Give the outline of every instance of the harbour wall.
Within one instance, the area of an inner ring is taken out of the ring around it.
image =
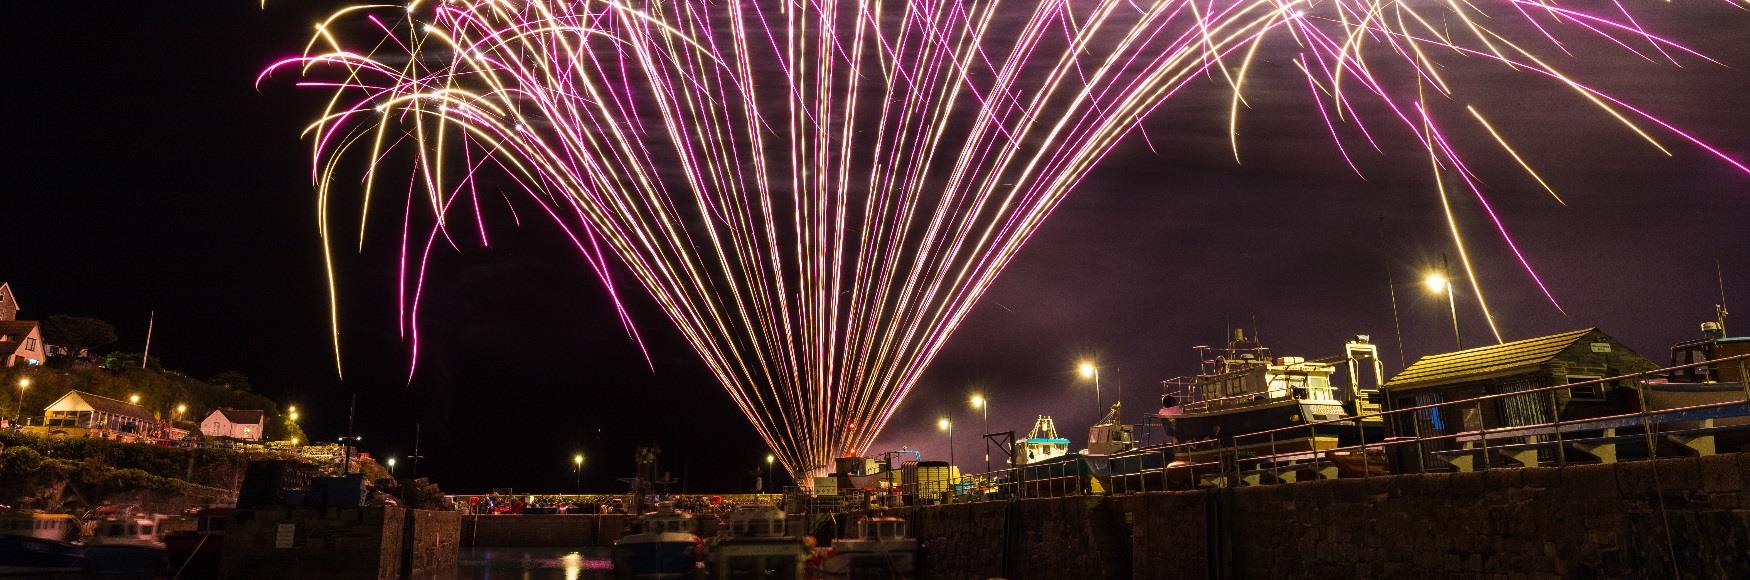
[[[1158,492],[1116,497],[1057,498],[893,509],[890,513],[907,517],[926,549],[923,565],[928,578],[1267,578],[1508,576],[1534,578],[1727,578],[1750,578],[1750,454],[1733,453],[1696,458],[1560,467],[1491,469],[1483,472],[1403,475],[1202,491]]]
[[[412,509],[390,506],[362,507],[313,507],[267,506],[239,510],[230,518],[220,558],[220,577],[268,580],[318,578],[395,580],[405,578],[425,578],[452,575],[457,563],[461,514],[457,512]]]
[[[632,517],[624,514],[519,514],[515,515],[462,515],[461,537],[464,545],[498,547],[562,547],[611,546],[615,540],[629,533]]]

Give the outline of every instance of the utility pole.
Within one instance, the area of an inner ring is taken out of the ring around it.
[[[149,314],[148,332],[145,341],[144,350],[142,354],[141,367],[143,369],[147,368],[147,362],[149,359],[149,355],[152,335],[155,324],[155,310],[151,310]]]
[[[410,474],[410,478],[417,477],[418,471],[419,463],[423,456],[420,452],[421,424],[416,421],[416,429],[413,454],[407,457],[413,461],[412,470]]]

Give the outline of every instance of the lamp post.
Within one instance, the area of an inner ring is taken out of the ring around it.
[[[775,459],[775,454],[769,453],[764,457],[766,466],[765,473],[765,477],[760,488],[759,492],[769,492],[770,483],[775,479],[774,465]]]
[[[574,454],[572,461],[574,465],[575,481],[575,489],[578,494],[581,494],[581,471],[585,458],[583,453],[579,452]]]
[[[1462,337],[1460,331],[1459,322],[1456,311],[1456,299],[1452,282],[1445,272],[1445,259],[1443,255],[1443,270],[1430,273],[1424,278],[1424,284],[1430,291],[1437,294],[1444,293],[1448,298],[1450,315],[1457,349],[1463,349]]]
[[[1078,369],[1079,374],[1086,380],[1092,380],[1095,387],[1096,413],[1096,421],[1102,414],[1102,401],[1100,393],[1100,367],[1091,361],[1084,361],[1079,364]]]
[[[18,404],[15,416],[14,423],[22,422],[23,401],[26,390],[30,387],[31,381],[29,377],[21,377],[17,383],[17,388],[19,393]]]
[[[948,448],[950,460],[950,472],[952,472],[955,463],[954,454],[953,431],[953,420],[949,417],[943,417],[938,420],[937,425],[939,430],[946,431],[948,438]]]
[[[386,460],[386,464],[389,472],[392,478],[394,474],[397,461],[395,458],[391,457]]]
[[[175,420],[180,420],[187,410],[187,405],[184,403],[178,403],[175,408],[175,412],[174,417]]]
[[[975,394],[970,398],[970,403],[973,408],[980,411],[983,424],[984,435],[988,435],[990,432],[988,424],[988,413],[989,401],[981,394]],[[985,472],[990,473],[989,440],[986,438],[984,448]]]
[[[141,396],[137,394],[131,394],[129,398],[130,403],[136,405],[140,402]]]

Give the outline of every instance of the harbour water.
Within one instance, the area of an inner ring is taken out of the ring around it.
[[[507,548],[478,547],[463,548],[458,558],[456,580],[514,579],[519,580],[570,580],[612,578],[612,563],[609,548],[595,547],[578,549],[566,548]]]

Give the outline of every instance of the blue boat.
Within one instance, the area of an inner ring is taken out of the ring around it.
[[[669,577],[693,575],[702,561],[704,554],[704,542],[695,532],[695,524],[691,515],[666,509],[646,514],[637,521],[638,532],[624,537],[614,543],[613,554],[616,572],[638,577]]]
[[[75,572],[82,568],[85,557],[84,549],[72,543],[79,535],[78,520],[72,516],[31,511],[0,511],[0,574]]]

